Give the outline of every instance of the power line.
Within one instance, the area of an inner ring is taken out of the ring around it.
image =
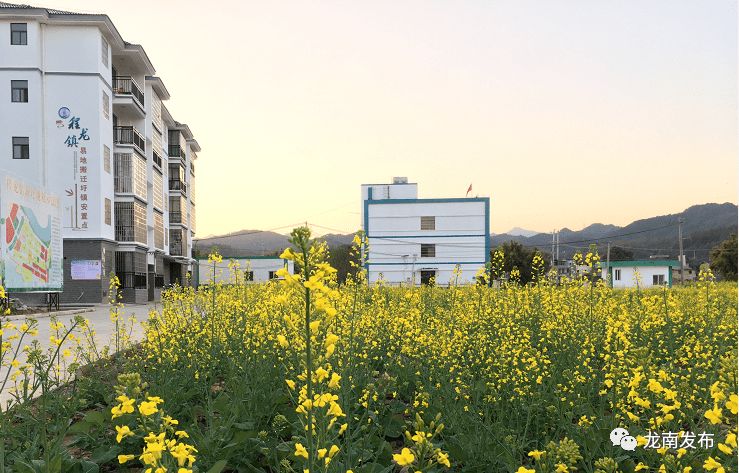
[[[649,232],[670,227],[674,226],[677,224],[671,223],[665,226],[647,230],[618,235],[612,235],[605,237],[588,239],[584,240],[575,241],[560,243],[560,245],[578,243],[584,243],[594,241],[605,240],[627,236]]]

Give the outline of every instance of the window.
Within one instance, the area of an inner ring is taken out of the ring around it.
[[[110,225],[111,225],[111,200],[106,198],[104,199],[105,205],[105,224]]]
[[[664,284],[664,275],[659,274],[661,275],[653,275],[653,285],[660,285]]]
[[[22,80],[11,80],[12,98],[12,102],[28,102],[28,81]]]
[[[421,230],[435,230],[435,217],[433,216],[429,216],[423,217],[422,215],[421,220]]]
[[[116,241],[126,241],[137,242],[147,244],[147,230],[146,207],[136,202],[115,202],[115,210],[116,218],[115,237]]]
[[[105,145],[104,146],[104,170],[109,173],[110,173],[110,148]]]
[[[421,284],[424,285],[431,285],[432,281],[435,277],[435,271],[426,271],[422,270],[421,273]]]
[[[102,61],[103,64],[107,69],[108,65],[109,52],[108,45],[109,47],[107,40],[102,36],[101,35]]]
[[[254,280],[254,276],[253,271],[247,271],[249,270],[245,271],[244,272],[244,277],[245,281],[252,281]]]
[[[435,257],[435,244],[421,244],[421,257]]]
[[[268,274],[268,278],[269,280],[277,278],[276,277],[276,271],[269,271]]]
[[[154,212],[154,244],[155,248],[164,249],[164,220],[162,215],[157,212]]]
[[[614,272],[614,280],[616,281],[620,281],[621,279],[621,270],[619,269],[615,269]]]
[[[13,149],[13,159],[29,159],[30,152],[29,149],[29,137],[12,137]]]
[[[103,115],[106,120],[109,120],[109,97],[107,93],[103,91]]]
[[[27,23],[11,23],[11,45],[27,45]]]

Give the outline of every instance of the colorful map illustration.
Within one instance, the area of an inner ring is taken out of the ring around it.
[[[19,275],[25,283],[40,283],[45,284],[49,282],[50,274],[51,216],[48,214],[46,225],[42,227],[39,223],[32,209],[13,203],[6,203],[8,211],[5,222],[6,238],[6,274],[13,271]]]

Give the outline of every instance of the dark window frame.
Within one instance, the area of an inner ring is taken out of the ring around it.
[[[431,282],[432,278],[435,282],[436,276],[436,271],[434,270],[421,270],[421,285],[431,285]]]
[[[28,103],[28,80],[11,80],[11,102],[16,103]]]
[[[11,45],[27,45],[27,23],[11,23],[11,27],[10,31],[11,35]],[[16,28],[22,26],[24,29]]]
[[[12,137],[13,149],[13,159],[30,159],[30,146],[28,137]],[[25,143],[21,142],[25,139]]]
[[[432,258],[436,257],[435,250],[435,244],[421,244],[421,249],[420,256],[423,258]]]
[[[420,229],[423,230],[435,230],[435,216],[422,216],[421,219],[421,225]]]

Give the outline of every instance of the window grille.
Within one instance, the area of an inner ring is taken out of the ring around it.
[[[146,186],[146,163],[139,156],[129,153],[114,153],[114,184],[115,192],[122,193],[134,193],[143,200],[147,200]]]
[[[104,166],[104,170],[109,173],[110,173],[110,157],[111,159],[110,152],[110,148],[105,145],[104,146],[104,158],[103,162]]]
[[[164,233],[163,216],[155,211],[154,214],[154,244],[155,248],[164,249]]]
[[[110,225],[111,225],[111,200],[106,198],[104,199],[105,205],[104,203],[105,209],[105,224]]]
[[[108,67],[109,55],[109,46],[107,41],[102,35],[101,38],[101,52],[102,54],[101,59],[103,64],[107,69]]]
[[[421,257],[435,257],[435,244],[421,244]]]
[[[120,282],[122,288],[147,288],[147,265],[146,254],[138,251],[130,252],[123,252],[117,251],[115,254],[115,261],[116,275]]]
[[[422,216],[421,219],[421,230],[435,230],[435,217],[433,216]]]
[[[153,192],[154,196],[153,201],[154,208],[156,208],[160,210],[164,210],[163,201],[163,196],[162,179],[163,181],[162,175],[155,171],[153,174]]]
[[[108,94],[104,91],[103,92],[103,106],[102,104],[103,110],[103,115],[106,120],[109,120],[109,106],[110,108],[109,98]]]
[[[115,237],[117,241],[132,241],[147,244],[146,208],[137,202],[115,202]]]

